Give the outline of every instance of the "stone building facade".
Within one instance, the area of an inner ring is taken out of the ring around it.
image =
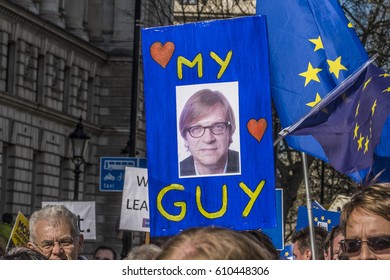
[[[0,213],[9,212],[16,216],[19,210],[28,217],[35,210],[40,209],[42,201],[65,201],[73,199],[74,185],[74,168],[69,136],[81,117],[86,132],[91,136],[80,178],[79,201],[96,201],[96,240],[87,240],[84,248],[85,254],[90,257],[95,247],[101,244],[113,246],[119,254],[123,247],[117,228],[122,196],[120,192],[99,192],[99,159],[104,156],[120,156],[129,138],[130,116],[136,116],[136,155],[144,158],[146,154],[145,140],[146,136],[141,76],[138,81],[136,114],[130,112],[131,104],[134,20],[135,0],[16,0],[10,1],[0,0],[0,209]]]

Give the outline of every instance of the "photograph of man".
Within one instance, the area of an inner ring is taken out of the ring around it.
[[[240,167],[239,152],[229,149],[230,146],[233,141],[233,135],[236,129],[236,124],[234,112],[227,98],[221,92],[208,89],[202,89],[193,94],[186,102],[180,116],[179,123],[180,134],[184,140],[184,145],[191,155],[180,162],[180,176],[204,176],[218,174],[240,173]]]

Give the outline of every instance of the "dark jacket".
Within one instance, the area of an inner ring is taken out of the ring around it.
[[[180,176],[191,176],[196,175],[196,173],[194,163],[194,159],[192,155],[180,162]],[[226,173],[239,173],[240,170],[239,165],[239,153],[235,151],[231,150],[228,150],[228,161],[227,166]]]

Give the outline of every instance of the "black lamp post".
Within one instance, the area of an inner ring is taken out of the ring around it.
[[[142,7],[141,0],[135,0],[134,21],[133,46],[132,78],[131,100],[130,111],[130,118],[129,139],[125,148],[121,152],[122,155],[126,155],[130,157],[136,156],[136,126],[137,122],[138,102],[138,84],[139,76],[138,72],[139,68],[139,60],[140,38],[141,12]],[[125,257],[132,246],[132,231],[123,231],[122,245],[122,249],[121,256]]]
[[[82,123],[82,118],[80,115],[79,122],[76,126],[76,128],[69,136],[70,140],[71,138],[72,152],[73,154],[72,161],[75,165],[75,170],[73,171],[75,175],[74,200],[78,201],[79,185],[79,180],[81,172],[80,166],[84,163],[84,156],[90,137],[84,130],[84,127]]]

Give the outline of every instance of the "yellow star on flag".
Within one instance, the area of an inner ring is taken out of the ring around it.
[[[314,220],[316,223],[318,221],[318,217],[315,217]]]
[[[390,92],[390,87],[388,87],[388,88],[381,92],[384,92],[382,93],[386,92]]]
[[[366,140],[364,145],[365,145],[364,155],[366,152],[368,152],[369,146],[368,146],[370,141],[368,137],[369,136],[366,136]]]
[[[337,79],[339,76],[339,72],[342,70],[347,70],[347,68],[343,65],[341,63],[341,56],[340,56],[335,60],[333,61],[328,59],[327,62],[329,66],[329,72],[334,74]]]
[[[332,223],[330,218],[329,220],[328,218],[327,223],[330,224]]]
[[[364,84],[364,85],[363,89],[364,91],[367,86],[372,80],[372,78],[369,78]]]
[[[372,117],[374,115],[376,106],[377,106],[377,98],[374,102],[374,103],[371,109],[372,113]]]
[[[360,132],[360,136],[358,141],[357,139],[358,147],[358,151],[362,149],[362,143],[364,139],[364,138]]]
[[[390,74],[386,73],[382,74],[380,74],[379,77],[385,77],[383,78],[390,77]]]
[[[289,256],[289,252],[285,252],[285,256],[288,257]]]
[[[350,28],[354,28],[351,22],[349,22],[347,26]]]
[[[325,219],[325,217],[323,216],[321,216],[321,220],[324,221]]]
[[[316,97],[314,101],[307,103],[306,104],[307,106],[312,107],[313,107],[321,101],[321,96],[317,93],[316,92]]]
[[[358,115],[360,106],[360,100],[356,108],[355,118],[357,115]]]
[[[309,61],[307,71],[301,73],[298,75],[305,77],[305,85],[303,86],[306,86],[309,82],[313,80],[319,82],[321,82],[320,81],[317,75],[323,69],[317,68],[313,68],[312,64]]]
[[[358,131],[360,127],[356,121],[356,123],[354,131],[354,138],[352,139],[356,139],[358,136]]]
[[[318,51],[316,50],[324,49],[322,41],[320,36],[319,35],[317,39],[309,39],[309,41],[315,45],[315,47],[314,52]]]

